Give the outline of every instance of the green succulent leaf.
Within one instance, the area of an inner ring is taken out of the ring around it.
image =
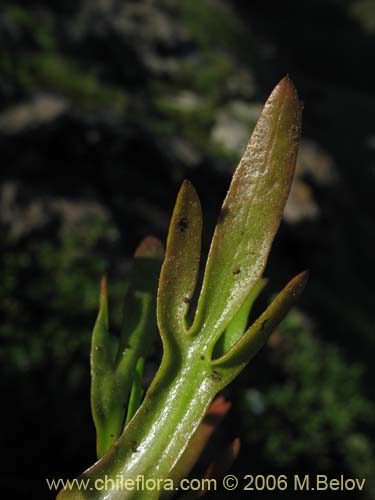
[[[91,359],[92,363],[95,367],[95,371],[96,373],[107,370],[112,368],[113,362],[112,358],[115,347],[115,339],[113,339],[109,332],[108,302],[107,281],[106,276],[103,276],[101,281],[100,290],[100,295],[99,310],[96,322],[94,326],[92,337],[92,344]]]
[[[276,87],[266,102],[257,124],[234,175],[228,192],[223,204],[211,245],[192,333],[202,335],[202,330],[207,333],[208,341],[220,335],[262,275],[272,243],[280,222],[284,206],[288,196],[294,171],[300,131],[302,108],[295,89],[289,78],[285,77]]]
[[[128,277],[127,290],[124,305],[124,313],[125,319],[120,339],[110,333],[109,326],[107,288],[107,281],[105,277],[102,279],[99,311],[92,338],[91,359],[91,408],[97,434],[97,454],[100,458],[113,444],[118,438],[123,428],[126,412],[129,416],[134,413],[140,400],[140,380],[142,365],[140,359],[145,357],[156,332],[155,309],[156,311],[155,298],[158,274],[161,266],[162,246],[155,238],[149,237],[142,242],[136,251],[132,267]],[[131,407],[127,409],[127,404],[132,386],[134,390],[129,401]]]
[[[143,357],[140,357],[137,363],[132,385],[129,400],[126,418],[125,425],[129,422],[135,413],[140,404],[142,397],[143,393],[142,384],[142,376],[143,374],[145,361]]]
[[[176,335],[176,333],[182,334],[186,333],[187,328],[185,320],[195,288],[198,273],[201,247],[202,216],[200,202],[193,186],[189,181],[184,181],[178,195],[170,224],[165,257],[161,272],[158,293],[158,305],[157,312],[159,329],[163,338],[167,339]]]
[[[230,322],[225,331],[216,344],[214,350],[214,358],[219,357],[228,351],[243,334],[245,332],[248,322],[249,315],[255,301],[267,283],[266,279],[262,277],[256,284],[249,294],[245,301]]]
[[[274,300],[261,315],[249,328],[239,340],[234,344],[232,348],[221,357],[212,361],[214,365],[225,371],[226,378],[234,378],[251,359],[253,358],[268,339],[270,335],[284,318],[291,308],[296,302],[304,289],[308,279],[308,272],[304,271],[292,279],[277,296]]]

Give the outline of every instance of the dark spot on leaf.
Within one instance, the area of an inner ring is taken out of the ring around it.
[[[213,370],[212,374],[211,375],[211,379],[216,382],[220,382],[222,378],[222,374],[216,370]]]
[[[110,437],[113,438],[114,436],[114,434],[110,434]]]
[[[179,219],[177,224],[180,231],[184,233],[187,230],[188,226],[188,221],[187,217],[183,216],[182,215]]]
[[[236,275],[240,274],[241,271],[240,268],[237,267],[233,269],[232,272],[235,276]]]
[[[201,355],[200,358],[202,360],[204,360],[205,359],[204,355]]]
[[[191,300],[188,296],[186,296],[183,298],[183,302],[186,304],[190,304]]]
[[[131,441],[130,444],[130,446],[132,450],[134,453],[138,451],[137,444],[135,441]]]
[[[222,207],[221,211],[218,218],[217,224],[219,225],[223,223],[227,217],[229,213],[229,208],[225,207]]]

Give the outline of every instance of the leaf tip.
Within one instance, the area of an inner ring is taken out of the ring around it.
[[[182,184],[182,188],[186,188],[185,189],[193,187],[193,186],[190,180],[186,179],[185,178]]]
[[[192,183],[187,179],[185,179],[182,184],[180,190],[179,195],[182,196],[186,196],[193,199],[198,200],[198,195]]]
[[[287,105],[291,110],[294,117],[294,121],[297,128],[300,129],[300,125],[303,107],[303,105],[299,98],[297,90],[291,78],[290,78],[288,74],[276,85],[268,100],[274,100],[281,99],[285,100],[288,104]]]
[[[309,270],[305,270],[294,277],[290,283],[290,289],[296,289],[297,292],[300,293],[303,291],[308,281],[310,274]]]
[[[164,258],[164,247],[161,241],[157,238],[151,235],[142,240],[136,249],[134,255],[135,258]]]
[[[185,179],[182,184],[178,194],[174,212],[177,216],[178,219],[175,227],[179,230],[183,230],[184,233],[188,229],[184,226],[192,219],[195,219],[195,221],[200,221],[199,224],[201,224],[202,213],[200,200],[196,191],[193,185],[189,180]]]
[[[105,274],[103,274],[100,284],[100,305],[101,307],[106,304],[107,300],[108,290],[108,284],[107,275]]]
[[[290,96],[296,98],[298,101],[298,94],[295,86],[294,83],[290,77],[289,74],[286,74],[275,87],[274,92],[281,93],[281,92],[290,95]]]
[[[241,445],[241,442],[239,437],[237,437],[232,441],[231,446],[231,451],[233,458],[233,460],[236,459],[239,453]]]

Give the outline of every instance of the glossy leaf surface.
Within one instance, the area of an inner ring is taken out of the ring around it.
[[[300,126],[301,108],[293,84],[285,77],[275,89],[267,102],[233,179],[222,209],[211,246],[196,314],[192,327],[188,329],[185,320],[197,280],[201,239],[201,212],[199,200],[190,183],[184,183],[178,196],[168,235],[166,254],[160,278],[157,305],[157,316],[164,349],[161,365],[139,408],[117,441],[95,465],[82,474],[81,479],[101,480],[105,477],[135,480],[140,475],[157,481],[179,476],[178,463],[186,472],[189,461],[189,446],[215,396],[236,377],[256,353],[298,298],[306,282],[307,274],[302,273],[292,280],[253,325],[246,330],[249,310],[263,284],[261,278],[271,245],[277,229],[290,187],[294,170]],[[137,489],[119,490],[115,489],[86,492],[78,489],[60,492],[59,499],[89,500],[157,500],[161,494],[160,489],[148,490]],[[124,337],[122,348],[131,336],[129,331]],[[223,333],[222,345],[216,343]],[[234,443],[232,451],[234,455],[238,446]],[[134,336],[135,345],[139,338]]]
[[[99,314],[93,331],[91,355],[91,405],[93,417],[97,433],[97,453],[100,458],[112,445],[122,432],[130,389],[135,384],[130,413],[134,413],[139,396],[139,380],[140,373],[136,371],[136,365],[140,357],[144,357],[152,341],[152,336],[156,333],[155,310],[155,296],[162,255],[162,245],[155,238],[149,237],[142,242],[136,251],[135,257],[129,277],[124,307],[124,326],[120,339],[110,333],[108,313],[107,280],[103,278],[101,288]]]
[[[214,358],[219,357],[228,351],[245,332],[248,322],[249,315],[255,301],[267,283],[267,280],[263,278],[258,281],[249,294],[245,301],[230,322],[223,335],[219,339],[214,349]]]
[[[162,336],[167,338],[177,334],[183,335],[186,330],[185,318],[194,292],[198,273],[201,247],[202,216],[200,202],[193,186],[189,181],[184,181],[177,198],[169,229],[165,259],[161,271],[158,294],[158,324]]]
[[[195,465],[210,438],[230,409],[232,404],[219,395],[213,402],[209,408],[204,418],[191,438],[183,454],[179,459],[172,471],[171,470],[170,477],[174,479],[175,484],[178,484],[180,480],[187,477]],[[170,498],[171,494],[166,494],[161,497],[164,498]]]
[[[266,342],[271,334],[296,302],[303,291],[306,285],[308,277],[308,272],[302,272],[290,281],[261,315],[249,328],[233,346],[233,347],[220,358],[214,360],[213,364],[219,368],[223,373],[223,377],[231,381],[257,353]]]
[[[227,195],[224,201],[211,245],[196,317],[193,328],[195,334],[204,330],[210,339],[220,334],[243,303],[253,287],[262,275],[273,240],[279,225],[283,209],[288,196],[294,171],[301,123],[301,106],[294,86],[287,76],[276,87],[267,101],[257,124],[234,175]]]

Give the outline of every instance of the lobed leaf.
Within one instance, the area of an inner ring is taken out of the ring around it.
[[[153,479],[168,479],[173,473],[177,476],[194,461],[199,446],[188,449],[199,426],[216,394],[235,378],[257,352],[300,295],[307,281],[307,273],[301,273],[290,282],[260,317],[245,332],[249,309],[262,284],[261,277],[289,190],[294,168],[300,124],[301,109],[295,89],[286,77],[278,85],[267,102],[231,183],[212,241],[196,314],[191,329],[186,324],[186,317],[196,284],[201,241],[201,212],[198,198],[189,182],[184,183],[178,196],[168,236],[167,253],[161,272],[157,301],[157,319],[163,341],[164,355],[159,369],[140,406],[117,441],[100,460],[81,475],[79,479],[101,480],[105,477],[136,480],[140,475]],[[108,413],[99,416],[107,427],[104,432],[118,433],[124,418],[124,404],[127,400],[131,384],[137,390],[137,382],[134,378],[137,363],[149,346],[152,332],[147,333],[147,324],[152,326],[152,292],[150,297],[150,283],[144,283],[149,269],[139,266],[133,276],[127,299],[127,321],[118,345],[109,340],[107,305],[102,301],[94,339],[106,346],[106,356],[92,356],[98,373],[102,370],[100,398]],[[88,498],[119,500],[124,495],[118,489],[84,492],[77,487],[60,492],[58,498],[77,500]],[[208,470],[208,475],[222,473],[238,452],[240,441],[234,441],[223,464],[219,463]],[[130,498],[143,499],[146,492],[135,490],[126,494]],[[160,499],[160,490],[152,490],[146,495],[149,500]],[[212,351],[223,332],[224,336],[217,346],[216,359],[212,359]],[[135,410],[132,399],[129,411]],[[111,444],[107,434],[105,445]]]
[[[137,248],[131,270],[128,276],[128,283],[124,306],[125,319],[120,339],[111,335],[109,329],[107,290],[106,278],[102,279],[100,306],[97,320],[93,331],[91,355],[91,408],[97,434],[97,454],[100,458],[112,445],[118,438],[122,431],[132,384],[136,385],[131,404],[131,409],[129,414],[135,411],[140,399],[138,386],[136,365],[140,358],[145,358],[152,343],[151,339],[156,333],[156,322],[155,317],[156,307],[155,300],[157,281],[161,263],[162,245],[156,238],[148,237]]]

